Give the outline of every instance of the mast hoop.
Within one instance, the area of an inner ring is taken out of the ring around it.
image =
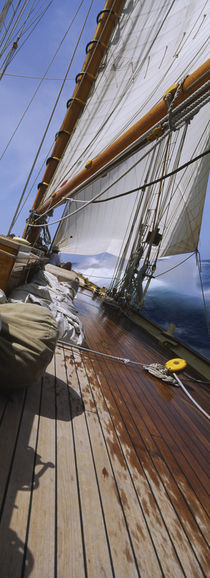
[[[52,156],[51,156],[47,158],[46,165],[48,165],[50,161],[54,160],[55,161],[59,162],[60,161],[60,157]]]
[[[97,16],[97,18],[96,20],[98,25],[103,19],[103,15],[106,15],[113,16],[118,19],[120,18],[120,15],[112,10],[110,9],[105,9],[101,11],[100,11]]]
[[[71,133],[69,131],[65,130],[62,130],[58,131],[55,135],[55,142],[61,135],[65,135],[69,137]]]
[[[87,43],[86,47],[85,51],[86,49],[86,54],[89,54],[96,46],[100,45],[103,49],[107,49],[107,45],[105,44],[99,40],[94,40],[95,39],[91,40],[91,41]]]
[[[97,80],[96,79],[96,76],[92,75],[93,74],[86,72],[88,71],[83,71],[82,73],[82,71],[78,73],[75,78],[75,83],[77,84],[82,80],[84,76],[86,76],[92,80],[93,81]]]
[[[72,105],[75,101],[77,104],[77,102],[83,106],[85,106],[86,103],[80,98],[76,97],[73,98],[73,97],[69,99],[66,104],[68,110],[69,107],[70,109],[71,103]]]
[[[48,187],[49,185],[50,184],[44,181],[39,183],[38,183],[37,187],[38,189],[42,186]]]

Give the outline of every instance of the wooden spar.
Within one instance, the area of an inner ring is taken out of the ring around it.
[[[42,181],[38,186],[38,191],[32,208],[35,209],[39,206],[46,191],[46,187],[50,182],[57,167],[57,165],[65,149],[77,121],[86,103],[100,67],[103,58],[106,52],[108,44],[113,32],[124,4],[124,0],[107,0],[103,9],[99,14],[97,18],[98,25],[95,34],[93,38],[86,47],[86,51],[87,55],[81,72],[76,77],[76,85],[72,97],[67,104],[67,111],[63,122],[56,136],[56,141],[51,155],[47,161],[46,169]]]
[[[168,111],[168,107],[164,98],[157,104],[151,110],[126,132],[89,163],[76,175],[47,200],[37,209],[37,213],[41,215],[52,208],[63,199],[65,200],[65,196],[87,180],[123,151],[145,133],[164,118]],[[176,100],[174,105],[174,109],[183,102],[199,88],[205,84],[209,78],[209,60],[187,77],[183,84],[180,94]],[[29,240],[34,242],[40,229],[31,230]]]

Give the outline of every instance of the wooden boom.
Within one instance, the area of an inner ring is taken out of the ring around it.
[[[62,187],[41,205],[36,211],[38,215],[42,215],[59,203],[64,199],[68,193],[72,191],[108,164],[112,160],[133,143],[164,118],[168,112],[168,106],[164,95],[162,100],[120,137],[100,154],[90,161],[85,166],[78,174],[73,177]],[[209,69],[210,59],[209,59],[185,79],[180,92],[174,104],[173,110],[182,103],[199,88],[205,85],[210,77]],[[34,242],[39,232],[38,227],[35,231],[31,229],[28,239]],[[174,92],[174,86],[167,90],[165,94],[173,90]]]

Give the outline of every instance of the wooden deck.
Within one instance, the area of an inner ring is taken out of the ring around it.
[[[59,346],[43,380],[9,399],[0,396],[0,578],[85,578],[190,577],[209,576],[208,535],[207,421],[178,388],[166,385],[146,373],[142,367],[103,358],[92,353],[80,352],[74,348]],[[89,296],[80,294],[77,301],[78,309],[85,328],[87,347],[143,363],[163,362],[167,361],[166,353],[155,345],[152,339],[114,312],[109,313]],[[207,387],[185,380],[191,393],[207,411]]]

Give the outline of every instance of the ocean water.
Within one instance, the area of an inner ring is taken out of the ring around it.
[[[194,256],[191,256],[185,260],[185,256],[177,256],[159,260],[155,274],[155,279],[152,280],[147,294],[145,298],[142,313],[165,330],[167,330],[171,322],[175,323],[175,328],[174,335],[183,342],[202,355],[206,358],[210,360],[210,337],[208,333],[208,325],[210,328],[210,260],[204,260],[201,264],[201,273],[206,305],[206,312],[205,314],[201,290],[199,275]],[[99,255],[86,256],[82,255],[63,255],[65,261],[71,260],[74,269],[82,273],[99,286],[109,287],[117,257],[104,253]]]
[[[201,292],[199,276],[196,270],[193,277],[190,274],[190,267],[186,263],[186,271],[178,278],[173,274],[173,283],[163,282],[151,284],[150,288],[144,302],[142,313],[148,318],[156,323],[161,327],[166,330],[171,322],[175,323],[176,327],[174,333],[176,337],[209,360],[210,360],[210,336],[208,332],[208,326],[210,329],[210,260],[202,261],[201,273],[206,305],[206,312],[204,309],[204,305]]]

